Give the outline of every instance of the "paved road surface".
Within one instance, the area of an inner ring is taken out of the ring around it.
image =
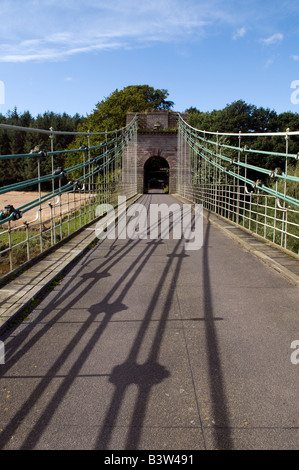
[[[298,317],[299,289],[226,236],[205,219],[203,248],[198,251],[184,251],[184,240],[105,240],[89,251],[35,309],[26,321],[0,339],[5,342],[6,364],[0,366],[0,449],[169,449],[299,449],[299,397],[298,382],[299,366],[291,363],[291,342],[299,338]],[[151,194],[143,197],[143,203],[177,202],[171,196]]]

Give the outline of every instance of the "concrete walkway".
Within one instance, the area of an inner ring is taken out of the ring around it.
[[[291,343],[299,338],[298,315],[299,294],[295,264],[290,268],[291,276],[278,270],[247,249],[248,241],[227,237],[225,230],[228,223],[207,214],[204,223],[204,245],[199,251],[184,251],[184,240],[105,240],[86,252],[64,274],[64,278],[36,307],[24,322],[2,334],[0,338],[4,343],[6,364],[0,366],[0,449],[90,449],[133,450],[138,449],[161,450],[246,449],[299,449],[299,399],[298,382],[299,366],[291,363]],[[143,204],[178,202],[170,196],[150,194],[142,197]],[[257,240],[251,251],[259,250]]]

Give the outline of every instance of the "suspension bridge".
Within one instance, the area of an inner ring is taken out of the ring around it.
[[[1,281],[0,301],[0,449],[186,450],[229,449],[297,449],[299,444],[298,374],[299,338],[298,324],[299,232],[298,154],[289,152],[289,141],[298,137],[299,131],[268,133],[223,133],[196,129],[189,124],[187,115],[173,112],[129,113],[125,128],[104,132],[67,132],[16,127],[0,124],[0,129],[49,136],[48,149],[35,146],[28,154],[0,156],[0,161],[27,161],[36,165],[33,178],[0,187],[0,238]],[[187,207],[203,207],[203,230],[200,249],[187,251],[183,237],[172,236]],[[162,215],[153,231],[160,230],[158,237],[150,237],[151,219],[141,231],[141,220],[132,209],[144,208],[147,216],[152,206],[169,209],[167,235]],[[68,133],[81,142],[78,147],[55,151],[55,136]],[[284,141],[285,152],[276,152],[258,148],[259,136],[272,147]],[[109,226],[118,226],[118,237],[109,236]],[[266,155],[272,167],[260,165]],[[72,167],[61,166],[62,161],[73,161]]]

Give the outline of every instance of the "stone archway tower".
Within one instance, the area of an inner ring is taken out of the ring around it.
[[[172,111],[160,110],[156,111],[151,111],[143,113],[137,113],[138,115],[137,150],[137,175],[137,192],[142,194],[144,190],[144,170],[145,164],[151,157],[159,157],[165,159],[169,166],[169,193],[175,193],[177,188],[177,160],[178,144],[177,121],[177,113]],[[130,166],[130,155],[133,150],[129,145],[125,153],[125,158],[127,159],[128,167]],[[127,113],[127,124],[129,124],[136,115],[136,113]],[[184,120],[188,121],[188,115],[185,113],[181,113]],[[126,180],[126,175],[122,175],[124,176]]]

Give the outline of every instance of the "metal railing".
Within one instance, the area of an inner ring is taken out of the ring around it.
[[[232,221],[237,224],[289,251],[299,254],[299,177],[296,170],[298,166],[299,154],[290,154],[288,150],[290,137],[299,135],[299,132],[259,133],[245,133],[229,134],[208,132],[193,128],[179,116],[178,121],[179,132],[178,155],[178,193],[182,196],[197,203],[202,203],[205,208]],[[241,145],[243,137],[253,139],[258,136],[271,137],[280,135],[284,137],[286,142],[286,153],[271,152],[251,148],[247,145]],[[279,168],[268,169],[251,163],[251,155],[266,155],[270,158],[277,157],[284,161],[283,170]],[[227,137],[237,138],[238,146],[234,146],[227,142]],[[261,180],[261,175],[265,175],[266,183]]]
[[[50,138],[50,149],[46,150],[35,147],[29,154],[0,156],[0,160],[31,159],[35,162],[37,177],[5,186],[0,188],[0,200],[3,206],[0,215],[0,276],[13,271],[47,250],[80,229],[98,218],[97,207],[101,204],[109,204],[116,205],[118,194],[129,198],[137,194],[137,176],[131,171],[129,181],[126,175],[124,157],[127,146],[136,140],[137,126],[137,116],[129,125],[121,129],[109,132],[85,133],[75,133],[27,128],[21,128],[16,126],[0,125],[0,127],[9,130],[47,134]],[[71,134],[86,139],[86,143],[75,149],[54,150],[54,137],[58,134]],[[67,168],[55,167],[56,159],[67,156],[77,160],[75,164]],[[43,174],[42,169],[44,160],[50,161],[51,173]],[[92,145],[92,140],[95,136],[102,141],[96,145]]]

